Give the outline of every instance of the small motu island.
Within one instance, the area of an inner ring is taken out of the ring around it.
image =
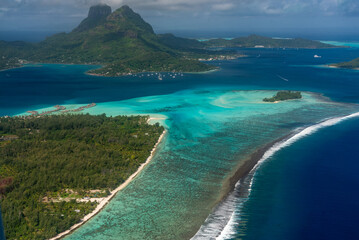
[[[122,116],[112,117],[67,113],[59,115],[40,115],[24,117],[0,117],[0,124],[0,198],[4,222],[6,225],[6,235],[8,239],[48,239],[68,229],[77,223],[86,221],[86,216],[90,213],[96,214],[106,203],[134,177],[151,158],[154,148],[162,137],[165,129],[157,124],[151,125],[147,124],[148,116],[136,116],[130,117]]]
[[[330,67],[344,68],[351,69],[359,69],[359,58],[357,58],[355,59],[347,62],[343,62],[335,64],[330,65]]]
[[[263,101],[266,102],[276,102],[288,100],[293,99],[301,99],[302,97],[301,92],[289,91],[278,91],[273,97],[269,98],[264,98]]]

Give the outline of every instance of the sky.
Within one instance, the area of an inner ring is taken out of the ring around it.
[[[69,32],[79,24],[87,15],[89,7],[98,3],[105,3],[111,6],[113,10],[125,4],[129,6],[151,24],[156,32],[172,32],[183,35],[195,32],[199,35],[221,34],[231,38],[235,34],[243,35],[253,33],[268,35],[289,36],[289,37],[311,35],[315,38],[326,35],[336,36],[359,35],[359,0],[0,0],[0,31],[58,32]]]

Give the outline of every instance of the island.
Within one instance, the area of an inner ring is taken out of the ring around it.
[[[82,223],[98,212],[114,195],[117,191],[123,188],[143,167],[150,160],[156,146],[164,133],[164,128],[157,124],[149,126],[147,116],[137,116],[129,117],[125,116],[109,117],[105,115],[67,114],[20,117],[0,117],[0,124],[0,197],[0,201],[7,239],[48,239],[70,228],[75,224]]]
[[[340,68],[355,69],[359,69],[359,58],[356,58],[356,59],[346,62],[345,62],[334,64],[328,66],[332,67]]]
[[[78,26],[68,33],[59,33],[49,37],[40,43],[30,43],[18,41],[14,42],[0,41],[0,70],[4,70],[23,66],[27,63],[85,64],[102,66],[87,73],[98,76],[119,76],[145,72],[203,72],[219,68],[205,62],[214,60],[230,60],[245,56],[230,48],[238,47],[247,48],[255,47],[278,48],[326,48],[337,47],[317,41],[302,39],[281,39],[251,35],[247,37],[241,37],[230,40],[222,39],[214,39],[207,41],[201,41],[178,37],[172,34],[156,34],[151,25],[143,20],[141,16],[126,5],[112,12],[111,7],[105,4],[98,4],[90,8],[88,15]]]
[[[276,102],[288,100],[293,99],[301,99],[302,97],[301,92],[289,91],[278,91],[273,97],[269,98],[264,98],[263,101],[266,102]]]
[[[15,42],[0,41],[0,69],[7,69],[19,66],[26,62],[35,63],[85,64],[103,66],[88,72],[90,74],[104,76],[117,76],[142,72],[202,72],[216,69],[215,66],[200,62],[198,58],[210,56],[232,54],[224,51],[219,52],[202,49],[197,49],[196,40],[192,40],[155,34],[151,25],[144,21],[140,15],[136,13],[128,6],[124,6],[112,12],[111,7],[104,4],[98,4],[90,8],[88,15],[75,29],[68,33],[61,33],[51,36],[39,43]],[[176,41],[174,47],[172,41]]]
[[[317,41],[307,39],[299,38],[274,38],[256,35],[257,34],[253,34],[245,37],[239,37],[231,39],[211,39],[204,42],[207,47],[227,47],[231,48],[235,47],[246,48],[294,48],[308,49],[331,48],[338,48],[338,46],[327,44]]]

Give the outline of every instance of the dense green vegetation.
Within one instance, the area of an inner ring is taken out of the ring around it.
[[[29,43],[30,44],[18,41],[14,42],[10,42],[0,41],[0,70],[11,69],[11,68],[20,67],[25,62],[21,60],[26,55],[25,52],[26,52],[33,48],[33,45]]]
[[[204,43],[194,39],[189,39],[185,38],[177,37],[172,34],[168,33],[169,34],[159,34],[158,37],[161,43],[162,43],[172,48],[177,49],[181,49],[185,50],[192,49],[200,49],[205,47],[206,45]]]
[[[121,74],[151,71],[173,71],[196,72],[214,69],[214,67],[200,62],[191,56],[188,52],[162,43],[163,38],[158,37],[154,32],[150,24],[144,21],[139,14],[135,13],[128,6],[124,6],[111,13],[111,7],[104,5],[99,5],[91,7],[87,18],[83,20],[79,26],[69,33],[62,33],[56,34],[37,44],[29,44],[18,42],[17,44],[4,42],[0,43],[0,56],[6,56],[7,60],[14,57],[32,62],[55,63],[88,64],[102,65],[104,68],[93,72],[95,73],[108,76],[123,75]]]
[[[192,39],[177,37],[171,34],[155,34],[150,24],[144,21],[139,14],[135,13],[128,6],[124,6],[112,12],[110,7],[106,5],[97,5],[90,8],[89,15],[72,32],[56,34],[39,43],[9,42],[0,41],[0,69],[6,69],[19,66],[25,62],[84,64],[92,64],[104,66],[103,68],[91,71],[91,73],[108,76],[116,76],[131,73],[158,71],[199,72],[215,69],[215,67],[198,61],[198,59],[208,59],[222,56],[218,59],[231,59],[235,52],[228,50],[212,50],[219,47],[251,47],[260,46],[267,47],[310,48],[328,48],[333,46],[315,41],[300,39],[276,39],[254,35],[232,39],[233,40],[218,39],[202,42]]]
[[[356,69],[358,69],[359,67],[359,58],[356,58],[356,59],[346,62],[339,63],[331,65],[333,66],[341,68]]]
[[[118,76],[125,72],[126,73],[151,72],[192,72],[207,71],[215,68],[210,66],[196,60],[190,59],[180,59],[172,57],[166,53],[159,53],[155,55],[147,54],[149,55],[142,55],[141,59],[135,58],[131,58],[127,60],[120,61],[116,61],[112,63],[107,65],[102,68],[89,71],[90,74],[97,74],[105,76]]]
[[[278,91],[276,95],[270,98],[264,98],[263,101],[266,102],[271,102],[282,101],[292,99],[298,99],[302,98],[301,92],[287,91]]]
[[[279,39],[261,36],[255,35],[251,35],[247,37],[243,37],[235,38],[230,40],[222,39],[214,39],[204,42],[207,46],[212,47],[220,47],[218,46],[227,47],[242,47],[251,48],[255,47],[276,48],[331,48],[335,46],[311,40],[299,38],[289,39]]]
[[[83,115],[50,115],[41,117],[23,118],[18,117],[10,118],[0,117],[0,200],[7,239],[44,239],[49,238],[67,229],[95,208],[96,204],[89,202],[78,202],[74,199],[51,201],[55,197],[70,197],[81,198],[96,190],[100,194],[96,197],[104,196],[130,176],[148,157],[151,150],[164,129],[158,125],[147,125],[147,117],[142,116],[132,117],[120,116],[114,117]]]

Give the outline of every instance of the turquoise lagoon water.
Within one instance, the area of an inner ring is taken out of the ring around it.
[[[321,41],[321,42],[337,46],[344,46],[356,48],[359,48],[359,42],[350,41],[346,42],[340,41]]]
[[[262,98],[274,95],[275,91],[245,91],[221,89],[208,89],[180,91],[173,94],[145,97],[113,102],[100,103],[96,107],[85,110],[91,114],[124,115],[148,114],[162,122],[168,129],[168,133],[153,160],[139,176],[125,189],[117,194],[115,198],[95,217],[65,239],[187,239],[193,236],[216,204],[221,200],[227,191],[228,179],[236,168],[254,152],[267,143],[275,140],[302,126],[311,125],[322,119],[335,116],[340,116],[359,110],[357,105],[328,102],[315,94],[305,93],[303,99],[276,103],[264,103]]]
[[[228,187],[228,179],[253,152],[271,142],[290,133],[297,134],[305,127],[315,125],[328,118],[346,115],[358,111],[359,95],[359,72],[336,69],[315,68],[311,66],[350,60],[359,56],[359,50],[354,48],[343,49],[305,50],[285,49],[242,49],[238,51],[249,57],[235,60],[212,62],[222,70],[208,74],[185,74],[172,79],[167,72],[162,82],[154,76],[140,75],[136,77],[104,78],[90,76],[83,74],[91,66],[63,65],[32,65],[17,69],[0,72],[0,115],[14,115],[30,110],[49,108],[59,103],[72,109],[95,101],[98,106],[85,110],[92,114],[105,113],[109,115],[128,114],[149,114],[154,118],[152,122],[160,121],[167,127],[168,133],[153,160],[137,178],[112,201],[102,212],[66,239],[189,239],[196,234],[195,239],[235,239],[239,238],[254,239],[281,239],[275,233],[286,231],[285,239],[294,239],[303,227],[304,219],[319,219],[310,212],[329,212],[334,216],[342,216],[343,210],[338,203],[334,209],[330,198],[321,189],[331,189],[332,181],[322,181],[316,185],[306,184],[305,191],[299,192],[306,201],[291,202],[289,196],[294,196],[293,191],[287,187],[273,189],[275,185],[267,185],[268,182],[285,182],[287,186],[304,184],[309,172],[300,167],[300,163],[310,163],[316,159],[309,155],[296,154],[296,146],[301,146],[301,142],[291,144],[294,150],[281,152],[295,161],[283,161],[275,155],[258,169],[258,173],[241,181],[233,192],[218,205]],[[322,134],[322,129],[312,134],[317,137],[307,145],[303,152],[312,153],[318,143],[334,139],[337,145],[331,145],[331,149],[340,149],[344,146],[357,145],[359,141],[350,137],[350,130],[355,130],[359,123],[351,120],[344,134]],[[340,103],[336,103],[309,93],[304,94],[304,99],[273,104],[263,103],[260,99],[273,95],[277,89],[287,89],[318,92]],[[353,171],[359,170],[357,155],[354,151],[348,151],[344,158],[351,167],[338,169],[339,176],[356,176]],[[349,197],[351,192],[358,187],[358,181],[346,181],[345,187],[336,185],[335,194]],[[342,157],[326,151],[327,145],[318,145],[324,158],[317,161],[322,163],[331,160],[333,167]],[[326,239],[338,239],[338,235],[333,234],[333,238],[327,237],[336,230],[328,221],[308,222],[327,232]],[[312,196],[322,203],[310,209]],[[359,207],[352,203],[350,213],[359,213]],[[289,166],[295,170],[296,176],[284,166]],[[354,219],[353,215],[346,214],[348,221]],[[273,234],[266,237],[265,232],[272,230]],[[321,55],[320,59],[313,58],[314,54]],[[299,219],[298,212],[306,213]],[[338,122],[338,127],[346,124]]]

